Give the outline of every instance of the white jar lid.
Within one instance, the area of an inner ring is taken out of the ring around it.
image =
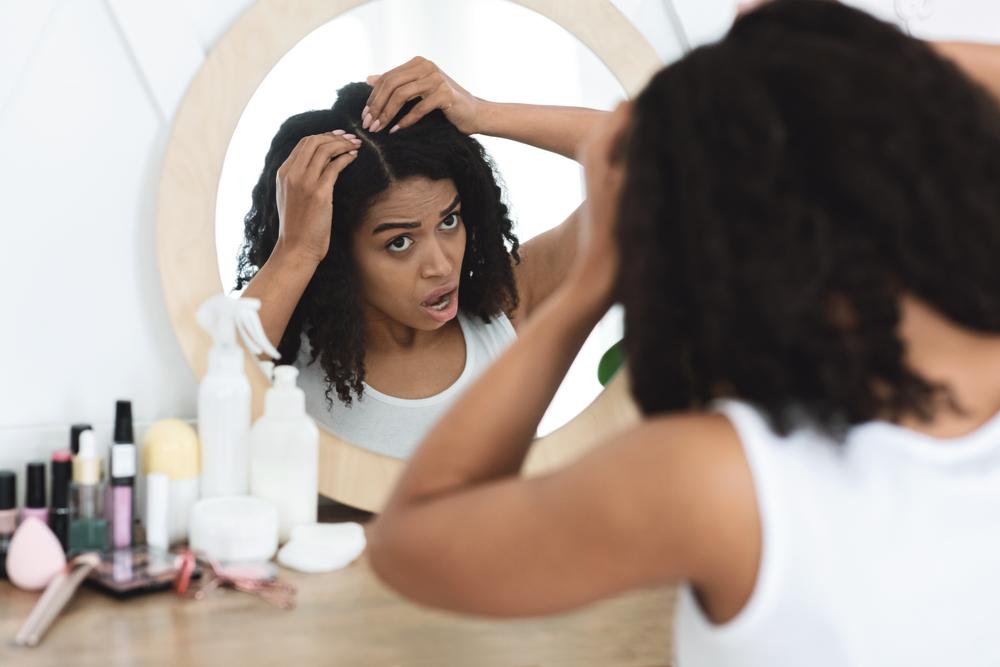
[[[249,496],[233,496],[201,499],[191,508],[191,517],[189,542],[192,549],[223,562],[265,561],[273,558],[278,546],[278,511],[273,504],[263,499]]]

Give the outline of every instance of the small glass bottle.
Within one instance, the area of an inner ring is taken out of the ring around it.
[[[85,430],[80,434],[78,455],[73,459],[73,482],[70,488],[71,517],[70,522],[68,555],[73,555],[87,551],[108,551],[108,522],[105,516],[105,485],[102,480],[101,460],[96,454],[96,439],[92,430]]]

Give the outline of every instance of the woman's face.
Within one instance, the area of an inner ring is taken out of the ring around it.
[[[360,280],[363,304],[377,316],[383,315],[400,324],[420,330],[435,330],[457,316],[458,292],[466,240],[466,233],[456,187],[451,179],[433,180],[422,177],[412,177],[395,183],[377,198],[354,233],[352,249]]]

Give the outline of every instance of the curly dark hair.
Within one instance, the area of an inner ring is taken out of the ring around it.
[[[656,74],[635,102],[627,146],[618,235],[622,256],[619,290],[626,309],[626,348],[634,396],[645,414],[701,408],[715,398],[736,397],[759,406],[779,433],[786,433],[804,418],[833,435],[864,421],[913,415],[926,421],[940,408],[961,410],[946,386],[930,382],[907,366],[898,330],[901,295],[910,293],[962,327],[994,335],[1000,329],[1000,109],[987,92],[925,44],[864,13],[829,0],[777,0],[738,19],[722,41],[698,49]]]
[[[245,238],[240,251],[236,289],[241,289],[268,259],[278,239],[279,225],[275,187],[277,171],[302,137],[342,129],[355,134],[367,145],[340,175],[334,188],[331,247],[307,286],[277,347],[283,359],[295,360],[299,354],[303,332],[311,345],[311,363],[318,359],[326,375],[328,404],[332,405],[332,390],[347,405],[362,395],[365,370],[365,336],[356,269],[348,242],[374,200],[394,183],[415,176],[453,181],[461,199],[467,240],[460,278],[459,305],[461,310],[487,321],[502,311],[513,310],[519,304],[511,262],[519,262],[519,243],[513,231],[498,172],[492,160],[478,141],[461,133],[440,110],[432,111],[415,124],[394,133],[371,133],[361,128],[360,115],[373,88],[365,83],[350,83],[339,90],[333,109],[308,111],[290,117],[281,126],[270,145],[259,180],[252,191],[252,207],[245,217]],[[419,101],[419,97],[406,103],[389,125],[394,125]]]

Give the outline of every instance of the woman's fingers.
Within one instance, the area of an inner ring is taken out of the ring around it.
[[[334,158],[326,165],[321,174],[318,181],[318,186],[324,189],[324,191],[332,191],[333,188],[340,173],[351,163],[355,160],[359,151],[355,149]]]
[[[333,135],[328,133],[327,135],[317,135],[319,138],[314,146],[312,155],[306,169],[307,179],[314,182],[320,179],[321,174],[328,163],[336,156],[355,150],[361,146],[361,140],[352,134]]]
[[[442,99],[444,95],[440,92],[436,92],[428,96],[425,96],[402,118],[389,130],[391,134],[399,129],[403,129],[413,125],[428,113],[442,106]],[[394,117],[395,113],[388,118]]]
[[[298,178],[300,174],[305,174],[312,159],[318,144],[325,138],[336,136],[331,133],[316,135],[308,135],[300,139],[278,170],[278,179]],[[343,130],[337,130],[342,136]]]
[[[372,123],[369,128],[371,132],[376,132],[387,127],[390,122],[407,102],[417,97],[426,99],[435,95],[439,82],[434,81],[430,76],[398,87],[391,94],[384,108],[372,111]],[[412,121],[414,122],[434,108],[424,105],[424,110]],[[407,116],[412,115],[412,110]]]
[[[378,131],[391,119],[406,100],[401,103],[391,115],[387,115],[387,107],[390,99],[397,88],[425,79],[437,70],[436,66],[430,61],[418,56],[408,62],[381,75],[373,85],[373,89],[365,108],[362,113],[362,127],[371,131]],[[425,82],[417,85],[419,89],[425,89],[430,82]],[[376,120],[380,121],[378,125],[374,124]],[[378,129],[372,129],[374,125]]]

